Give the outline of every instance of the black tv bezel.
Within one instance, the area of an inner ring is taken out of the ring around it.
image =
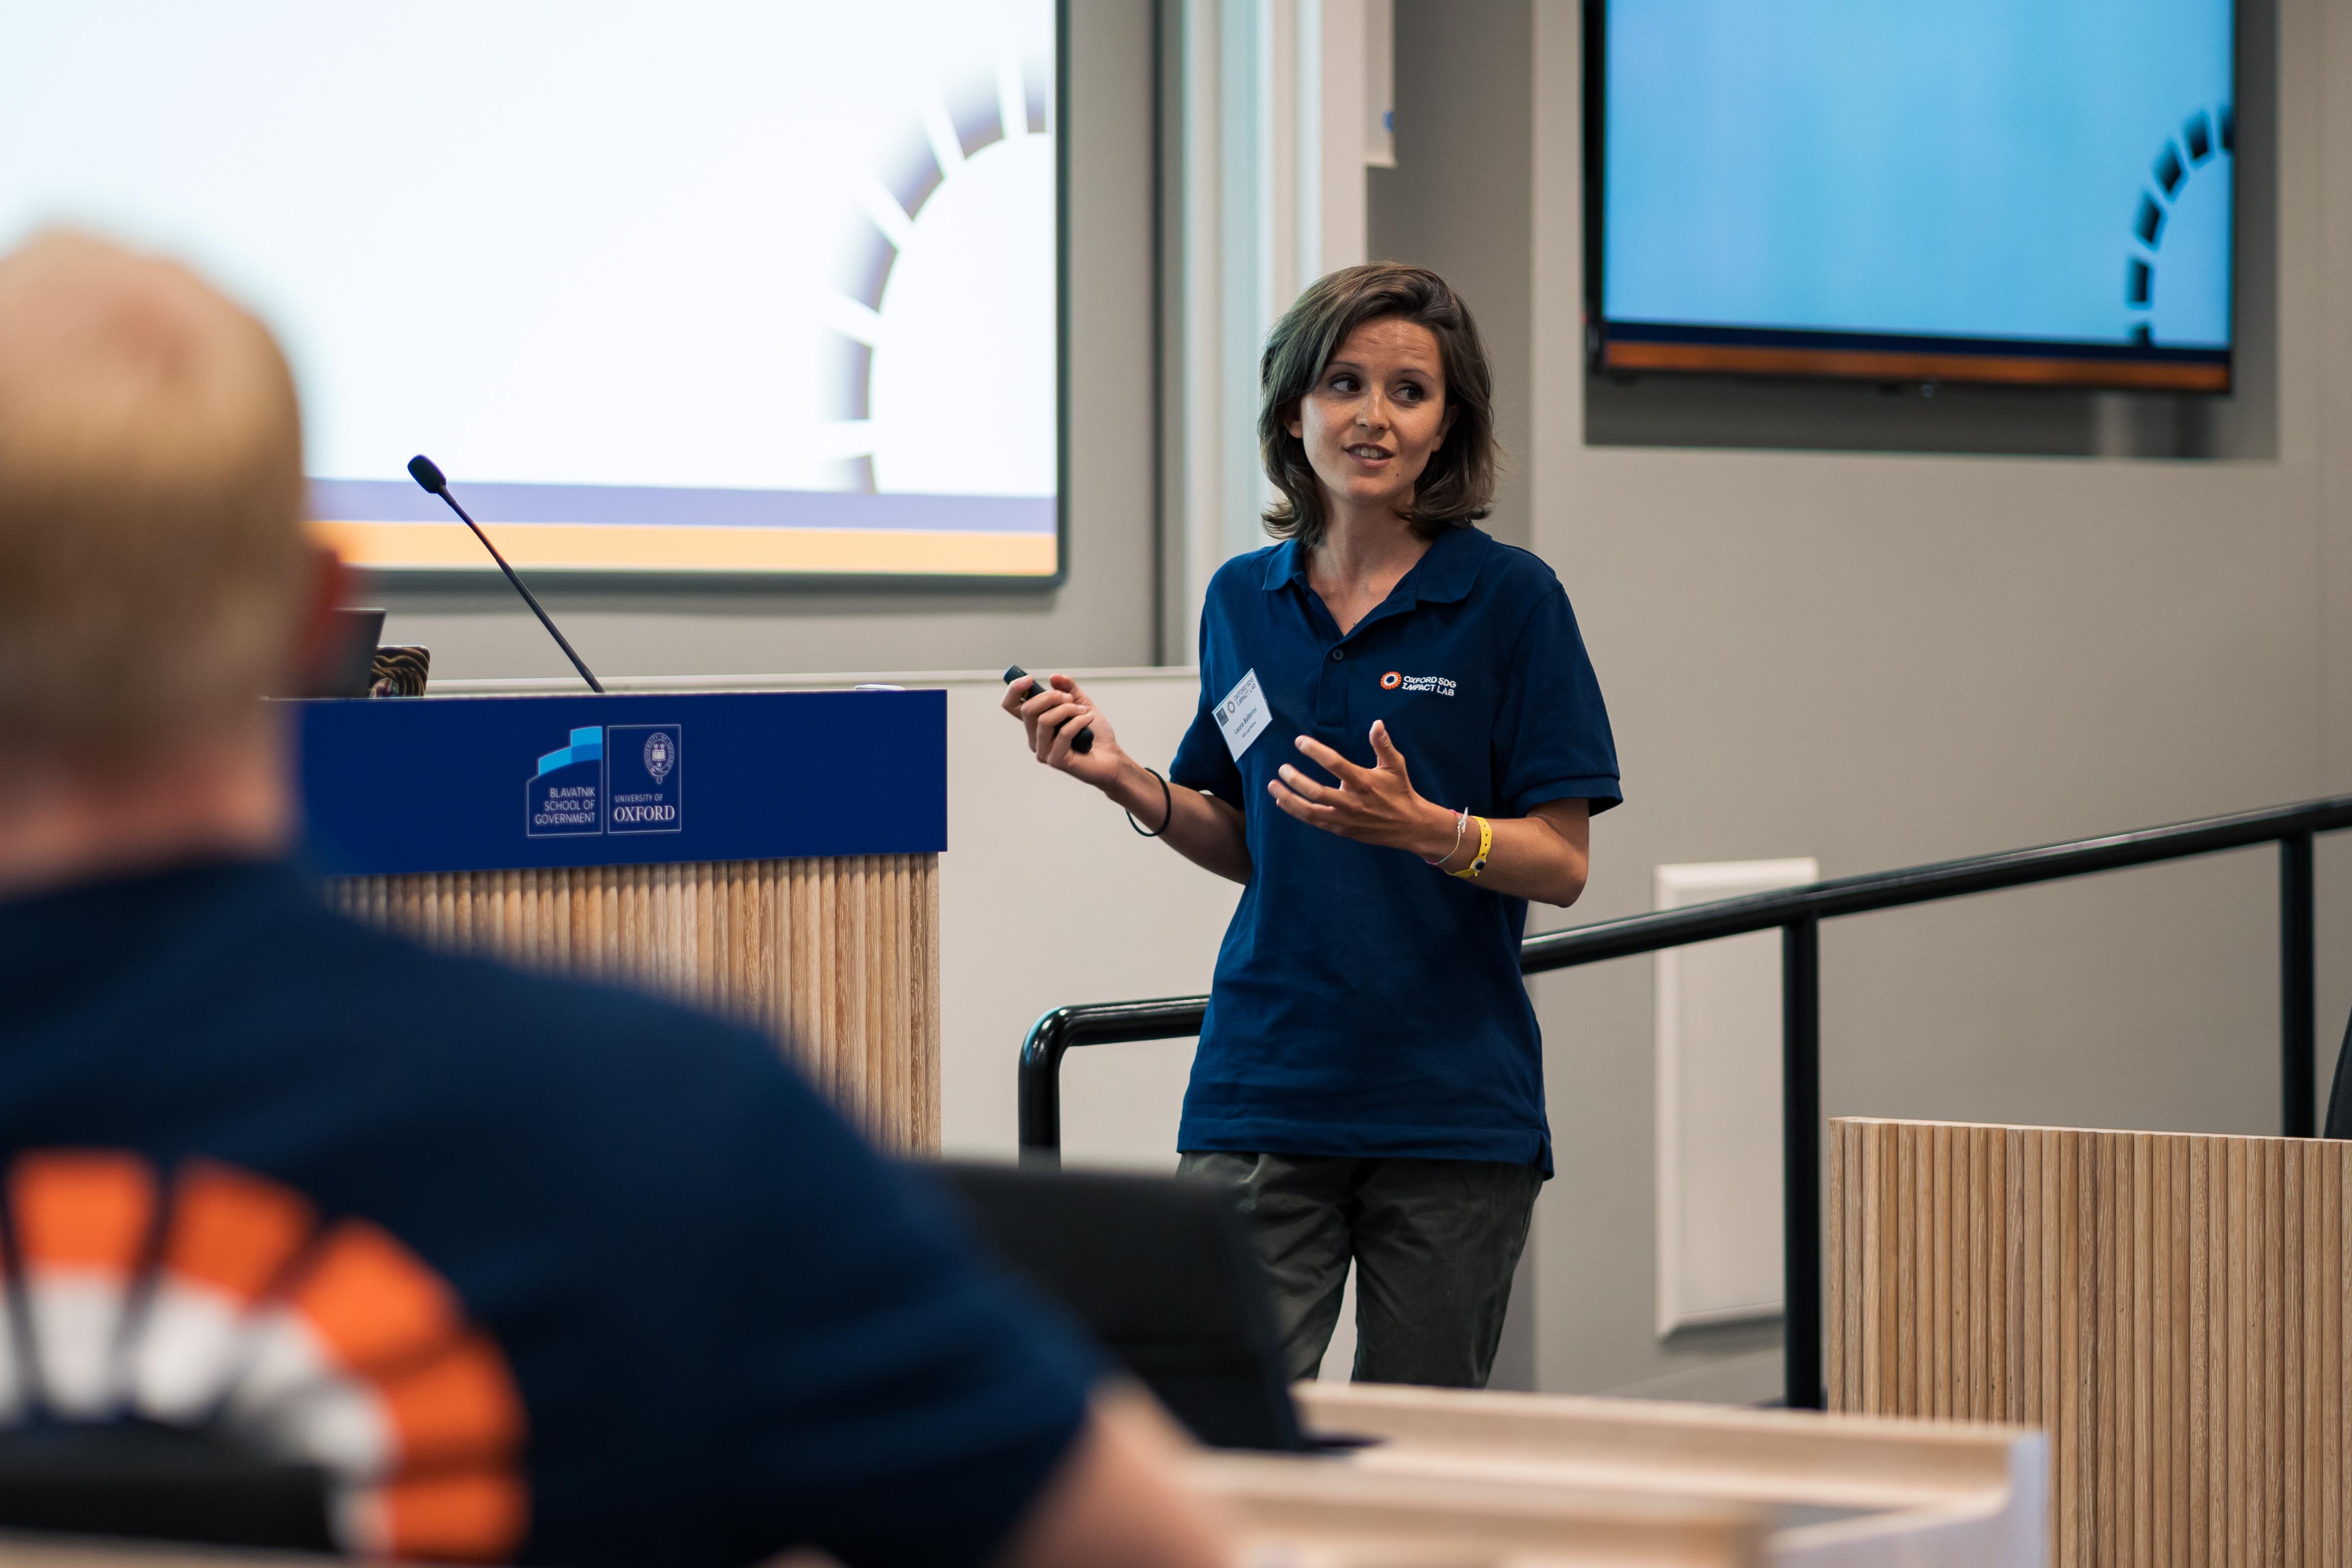
[[[1604,310],[1608,0],[1582,0],[1582,189],[1585,347],[1589,372],[1614,376],[1657,375],[1932,384],[1958,384],[2019,388],[2227,395],[2235,389],[2244,180],[2232,169],[2231,216],[2230,348],[2213,350],[2079,342],[1611,321]],[[2239,0],[2230,0],[2232,37],[2231,111],[2235,116],[2243,94],[2242,14]],[[2231,156],[2237,159],[2243,141],[2233,136]]]

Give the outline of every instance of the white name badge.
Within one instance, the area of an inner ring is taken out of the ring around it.
[[[1253,668],[1216,705],[1213,713],[1234,760],[1238,762],[1250,745],[1271,723],[1271,714]]]

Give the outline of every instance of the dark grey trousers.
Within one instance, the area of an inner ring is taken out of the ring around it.
[[[1187,1152],[1179,1169],[1234,1184],[1271,1279],[1288,1376],[1295,1380],[1314,1377],[1337,1324],[1350,1258],[1356,1265],[1358,1298],[1355,1381],[1484,1388],[1491,1372],[1541,1174],[1537,1166],[1472,1161]]]

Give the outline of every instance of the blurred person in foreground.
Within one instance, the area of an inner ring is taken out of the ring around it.
[[[298,833],[284,717],[259,699],[291,688],[336,599],[341,568],[305,540],[299,412],[287,364],[263,326],[183,268],[70,235],[47,235],[0,261],[0,1144],[19,1322],[0,1328],[0,1425],[15,1432],[115,1422],[207,1432],[325,1469],[340,1544],[365,1553],[571,1563],[736,1563],[808,1546],[848,1563],[1209,1563],[1220,1551],[1168,1478],[1168,1430],[1142,1396],[1104,1387],[1090,1356],[974,1255],[930,1194],[867,1150],[758,1036],[650,1000],[432,953],[329,913],[288,859]]]

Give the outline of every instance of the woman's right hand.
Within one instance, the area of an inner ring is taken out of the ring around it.
[[[1183,857],[1231,880],[1246,884],[1253,874],[1244,815],[1233,805],[1164,780],[1123,752],[1110,726],[1090,699],[1068,675],[1055,674],[1033,696],[1013,696],[1030,683],[1022,680],[1006,689],[1001,706],[1022,721],[1034,759],[1095,786],[1130,815],[1140,831],[1160,838]],[[1070,749],[1076,734],[1090,727],[1095,734],[1089,750],[1082,754]]]
[[[1121,777],[1128,764],[1111,727],[1073,678],[1058,674],[1046,678],[1047,685],[1024,699],[1015,696],[1027,683],[1017,682],[1007,689],[1001,706],[1023,721],[1030,748],[1038,761],[1106,791]],[[1095,732],[1090,750],[1082,753],[1071,750],[1076,735],[1089,727]]]

